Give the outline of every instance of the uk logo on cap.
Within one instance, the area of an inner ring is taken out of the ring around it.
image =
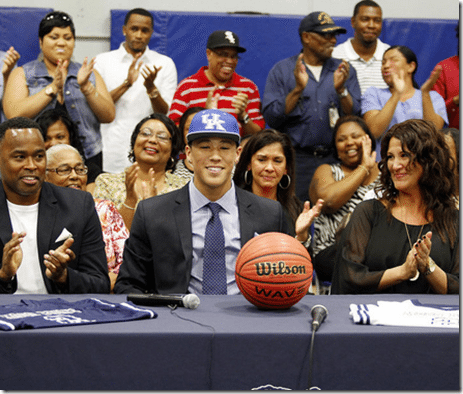
[[[210,137],[215,137],[228,138],[238,143],[240,140],[239,128],[238,123],[235,117],[228,113],[217,109],[206,109],[195,114],[191,122],[187,136],[187,140],[189,143],[199,138]]]

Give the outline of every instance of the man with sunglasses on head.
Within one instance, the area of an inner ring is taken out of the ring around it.
[[[44,181],[46,170],[46,158],[44,141],[38,125],[35,121],[22,117],[8,119],[0,125],[0,170],[2,178],[0,184],[0,248],[2,255],[0,270],[0,293],[33,294],[90,293],[109,293],[110,283],[101,228],[92,197],[89,193],[53,185]]]
[[[346,33],[346,29],[336,25],[330,16],[324,12],[313,12],[302,19],[299,28],[299,34],[303,48],[300,53],[279,62],[271,69],[267,78],[263,101],[263,115],[269,126],[289,135],[296,152],[296,193],[301,201],[307,200],[310,182],[317,167],[322,164],[335,162],[332,146],[332,133],[336,120],[341,116],[360,113],[360,90],[355,69],[348,62],[331,56],[337,41],[337,34]]]
[[[195,74],[182,80],[176,90],[168,116],[178,125],[181,117],[188,108],[198,106],[208,109],[218,109],[230,113],[238,120],[241,136],[256,133],[264,128],[265,122],[261,113],[261,101],[258,89],[254,82],[237,74],[235,70],[239,59],[239,53],[243,53],[247,50],[240,46],[238,36],[230,31],[221,30],[212,32],[208,39],[206,53],[208,61],[208,66],[204,66]]]

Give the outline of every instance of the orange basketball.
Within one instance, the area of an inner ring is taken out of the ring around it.
[[[283,309],[288,308],[295,304],[306,295],[312,281],[312,275],[313,269],[310,256],[305,247],[293,237],[283,233],[272,232],[262,234],[251,239],[241,249],[236,261],[235,276],[237,284],[241,292],[248,301],[262,309]]]

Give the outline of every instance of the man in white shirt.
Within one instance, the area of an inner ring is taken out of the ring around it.
[[[30,119],[20,117],[7,120],[0,125],[0,169],[2,176],[0,184],[0,250],[2,254],[0,266],[0,293],[42,294],[59,293],[109,293],[110,287],[106,257],[100,222],[96,213],[92,196],[88,193],[68,188],[59,187],[45,182],[46,163],[45,144],[37,123]]]
[[[356,4],[351,22],[352,27],[354,30],[354,37],[349,39],[335,47],[332,53],[333,57],[347,60],[356,70],[362,96],[368,87],[373,86],[380,88],[386,88],[387,86],[382,77],[381,70],[382,58],[385,51],[390,45],[383,43],[379,38],[382,28],[382,12],[381,8],[375,1],[369,0],[363,0]]]
[[[113,122],[101,125],[101,130],[103,142],[103,170],[112,173],[121,172],[126,167],[132,164],[128,159],[128,154],[130,147],[130,136],[137,123],[143,118],[154,112],[166,114],[170,107],[177,85],[177,72],[176,67],[172,59],[155,51],[149,49],[148,45],[153,33],[153,17],[149,11],[139,8],[135,8],[128,12],[125,18],[123,29],[125,40],[118,49],[97,55],[95,68],[103,78],[116,106],[116,116]]]

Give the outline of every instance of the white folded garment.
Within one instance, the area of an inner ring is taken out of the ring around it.
[[[350,304],[350,313],[355,323],[360,324],[380,325],[403,326],[426,327],[459,328],[459,305],[443,305],[423,304],[416,300],[406,300],[401,302],[391,301],[378,301],[377,305],[373,304]]]

